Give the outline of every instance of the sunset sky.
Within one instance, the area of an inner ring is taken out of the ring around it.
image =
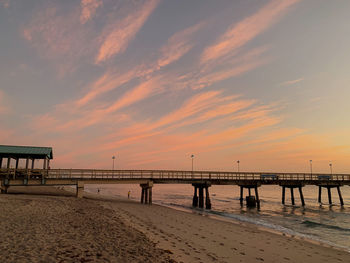
[[[194,154],[194,169],[199,170],[215,170],[236,171],[239,159],[241,171],[271,171],[310,172],[309,160],[313,160],[313,172],[328,172],[332,161],[334,173],[350,173],[350,0],[250,0],[224,1],[182,0],[117,1],[113,0],[35,1],[0,0],[0,144],[17,145],[52,146],[55,152],[51,168],[112,168],[112,155],[116,156],[116,169],[191,169],[191,154]]]

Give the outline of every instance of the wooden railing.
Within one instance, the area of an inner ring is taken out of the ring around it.
[[[25,178],[30,179],[38,179],[42,178],[51,179],[121,179],[134,179],[185,180],[229,180],[233,181],[246,180],[273,181],[289,180],[304,181],[343,181],[350,182],[350,175],[346,174],[328,174],[294,173],[273,173],[269,172],[265,173],[257,172],[230,172],[208,171],[193,171],[167,170],[107,170],[85,169],[52,169],[48,170],[40,169],[0,169],[0,178],[17,179]]]

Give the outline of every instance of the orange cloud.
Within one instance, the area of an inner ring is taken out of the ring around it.
[[[203,27],[204,23],[199,23],[195,25],[186,29],[175,34],[170,38],[169,39],[167,44],[161,49],[162,56],[158,61],[158,65],[159,67],[163,67],[170,64],[175,61],[176,61],[188,52],[194,45],[190,40],[197,31]]]
[[[81,0],[81,9],[80,20],[81,24],[84,24],[91,19],[95,14],[96,13],[96,9],[102,5],[102,0]]]
[[[75,103],[77,106],[81,106],[85,105],[92,100],[98,96],[102,94],[112,90],[128,82],[135,77],[136,73],[136,71],[135,70],[131,70],[121,74],[111,72],[107,72],[91,85],[90,91],[81,98],[76,101]]]
[[[108,31],[104,33],[103,41],[99,49],[98,55],[96,57],[95,61],[97,64],[102,62],[116,55],[125,51],[129,42],[134,38],[136,34],[144,24],[150,15],[158,4],[159,0],[151,0],[145,2],[145,4],[135,7],[133,12],[129,14],[126,18],[121,19],[111,26],[108,27]]]
[[[300,82],[304,80],[304,78],[298,78],[298,79],[286,81],[279,84],[281,86],[287,86],[295,84]]]
[[[202,64],[225,56],[231,56],[241,47],[254,38],[258,35],[265,31],[281,18],[282,15],[287,12],[289,7],[290,7],[301,0],[288,0],[282,1],[276,0],[272,0],[272,1],[258,11],[258,12],[251,16],[246,18],[237,24],[232,25],[217,41],[216,43],[209,47],[205,49],[203,53],[201,59]]]

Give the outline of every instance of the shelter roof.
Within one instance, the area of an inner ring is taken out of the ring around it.
[[[24,146],[18,146],[4,145],[0,145],[0,157],[23,158],[27,158],[44,159],[46,158],[53,159],[53,152],[52,147],[44,147]]]

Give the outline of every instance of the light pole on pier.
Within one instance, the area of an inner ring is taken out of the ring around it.
[[[238,174],[240,171],[240,162],[241,161],[237,160],[237,168]]]
[[[331,176],[332,174],[332,163],[331,162],[329,164],[330,168]]]
[[[192,174],[193,172],[193,165],[194,155],[192,153],[191,157],[192,161]]]
[[[312,160],[308,161],[310,162],[310,172],[312,176]]]
[[[116,158],[115,156],[112,156],[112,164],[113,162],[112,166],[112,170],[114,170],[114,162]]]

